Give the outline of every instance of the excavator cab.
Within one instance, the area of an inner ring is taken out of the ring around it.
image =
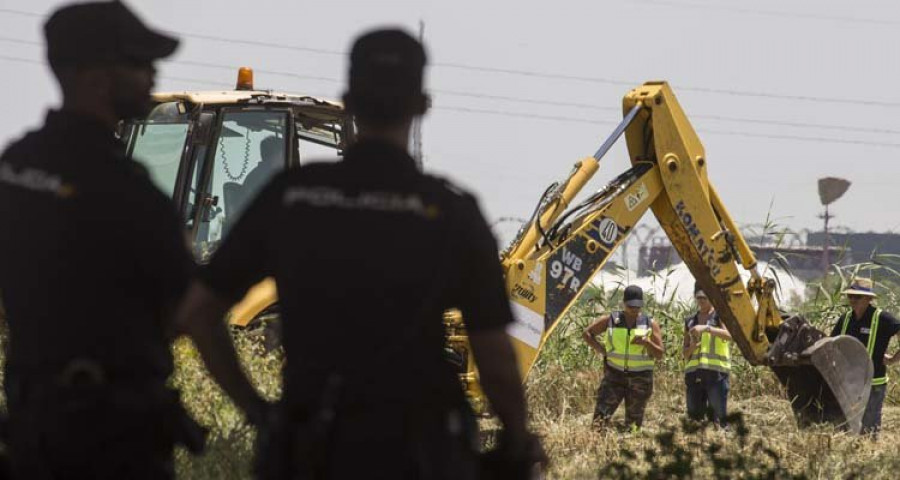
[[[281,170],[299,165],[308,160],[338,159],[347,145],[352,142],[354,132],[352,120],[340,103],[311,96],[254,89],[251,69],[241,68],[236,90],[166,92],[153,94],[154,107],[148,117],[124,123],[121,130],[127,156],[143,165],[158,188],[172,198],[182,218],[195,259],[200,263],[206,262],[268,180]],[[230,317],[232,324],[244,326],[263,312],[273,308],[277,303],[274,281],[266,280],[251,289],[243,301],[232,309]]]

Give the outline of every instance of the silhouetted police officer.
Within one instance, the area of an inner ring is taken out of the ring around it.
[[[265,478],[394,479],[475,479],[477,430],[453,368],[443,357],[442,311],[453,306],[462,310],[486,394],[504,426],[504,460],[526,466],[518,473],[524,478],[528,460],[541,456],[539,444],[526,430],[525,403],[513,351],[504,329],[512,320],[493,237],[473,197],[444,181],[420,172],[407,151],[410,123],[427,110],[428,98],[422,88],[426,55],[420,43],[400,30],[378,30],[364,35],[355,42],[350,57],[349,89],[344,97],[346,109],[355,115],[359,141],[347,150],[343,162],[310,164],[279,174],[257,197],[215,255],[198,284],[191,287],[181,316],[219,316],[255,283],[270,275],[276,277],[282,314],[285,354],[283,420],[259,462]]]
[[[182,228],[170,200],[153,186],[145,171],[124,157],[124,147],[114,134],[118,120],[147,114],[155,71],[152,61],[172,54],[178,41],[149,29],[120,2],[97,2],[62,7],[45,24],[48,60],[64,94],[62,109],[48,112],[45,125],[9,146],[0,159],[0,294],[6,310],[10,336],[5,382],[9,408],[8,444],[17,478],[171,478],[173,443],[180,442],[194,449],[202,447],[202,431],[183,413],[177,394],[164,386],[174,367],[168,341],[175,333],[190,332],[206,358],[224,358],[214,370],[231,374],[225,385],[246,410],[258,413],[261,402],[240,374],[225,326],[218,322],[204,325],[191,321],[173,325],[171,315],[187,285],[193,264],[186,250]]]

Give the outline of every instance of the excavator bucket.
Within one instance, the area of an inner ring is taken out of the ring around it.
[[[870,392],[873,369],[871,360],[866,349],[860,341],[850,336],[826,337],[800,317],[793,317],[783,323],[768,357],[775,374],[786,388],[792,407],[800,425],[827,422],[837,425],[853,433],[860,433],[862,419]]]

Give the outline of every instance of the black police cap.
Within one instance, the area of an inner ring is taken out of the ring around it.
[[[352,48],[350,56],[349,91],[350,95],[399,97],[420,95],[422,91],[424,70],[427,60],[424,48],[417,40],[404,31],[397,29],[383,29],[369,32],[358,38]]]
[[[54,12],[44,26],[47,45],[48,60],[52,66],[85,66],[108,65],[123,63],[148,62],[171,55],[178,47],[178,40],[150,29],[120,1],[107,1],[67,5]]]
[[[644,303],[643,298],[643,290],[639,286],[635,285],[630,285],[625,288],[624,293],[624,297],[623,301],[626,306],[637,307],[642,307]]]

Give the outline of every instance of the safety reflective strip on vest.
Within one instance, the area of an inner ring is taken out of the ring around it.
[[[879,324],[881,309],[876,309],[872,316],[869,329],[870,330],[867,343],[867,351],[869,356],[874,359],[873,355]],[[852,310],[845,315],[841,331],[841,335],[846,335],[848,328],[850,319],[852,314]],[[873,378],[871,384],[874,386],[887,384],[888,376],[886,375],[882,377]]]
[[[654,367],[654,359],[647,354],[645,347],[637,345],[631,343],[634,337],[648,334],[651,330],[649,318],[643,315],[639,316],[635,328],[618,327],[614,326],[614,316],[622,314],[618,313],[610,318],[610,324],[607,329],[606,342],[607,351],[606,360],[608,365],[617,370],[625,372],[635,372],[652,371]],[[622,325],[625,319],[622,317]]]
[[[689,373],[698,369],[703,369],[729,373],[731,365],[730,360],[730,349],[727,341],[716,337],[707,332],[703,332],[701,336],[699,348],[694,351],[688,361],[685,367],[685,373]]]

